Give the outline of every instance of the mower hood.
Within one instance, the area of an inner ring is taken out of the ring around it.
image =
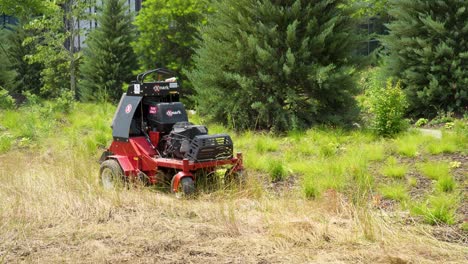
[[[111,128],[112,126],[112,133],[114,140],[119,141],[123,141],[127,142],[129,138],[130,128],[132,120],[136,110],[141,102],[142,98],[141,96],[131,96],[123,94],[120,101],[113,118]]]

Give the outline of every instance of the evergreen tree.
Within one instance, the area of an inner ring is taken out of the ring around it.
[[[349,120],[356,114],[353,95],[356,91],[353,77],[355,72],[354,64],[356,60],[353,54],[359,39],[354,21],[350,15],[350,10],[345,8],[346,0],[261,0],[243,0],[235,1],[223,0],[214,5],[216,12],[208,18],[208,24],[201,29],[202,42],[194,57],[195,69],[188,74],[197,92],[197,101],[199,112],[238,129],[248,128],[286,130],[307,127],[317,122],[334,124]]]
[[[128,13],[128,9],[125,5],[125,1],[121,0],[105,0],[102,13],[97,17],[99,27],[90,33],[86,42],[88,47],[84,51],[84,62],[81,68],[82,75],[82,79],[80,83],[80,95],[83,100],[104,100],[109,99],[115,101],[121,98],[123,83],[131,81],[133,76],[132,72],[136,67],[136,59],[130,43],[134,38],[134,29],[132,25],[132,15]]]
[[[468,15],[468,0],[447,0],[443,1],[423,0],[391,0],[390,14],[395,20],[388,25],[390,34],[382,39],[389,53],[386,59],[388,74],[400,78],[410,101],[410,111],[415,115],[421,115],[430,116],[441,110],[448,111],[463,111],[468,104],[468,24],[466,19]]]
[[[24,58],[28,55],[35,51],[34,42],[26,44],[23,43],[25,39],[34,35],[36,33],[32,30],[23,29],[23,23],[12,28],[12,30],[9,34],[7,40],[8,46],[7,53],[9,64],[10,62],[9,69],[15,73],[15,77],[9,89],[11,91],[22,93],[23,92],[28,91],[34,94],[39,94],[42,83],[40,74],[44,67],[39,63],[30,63]]]

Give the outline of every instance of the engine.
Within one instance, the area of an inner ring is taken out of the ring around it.
[[[187,121],[189,120],[183,104],[179,102],[170,103],[158,102],[148,100],[144,102],[144,111],[146,113],[148,124],[152,130],[158,131],[163,135],[158,145],[158,150],[162,157],[169,158],[183,159],[186,158],[193,161],[202,161],[219,160],[232,158],[233,154],[233,144],[229,135],[225,134],[208,135],[208,129],[202,125],[195,125]]]
[[[218,160],[232,158],[233,152],[233,144],[229,135],[225,134],[208,135],[208,130],[205,126],[199,125],[194,125],[188,122],[180,122],[175,124],[172,130],[168,135],[164,136],[160,143],[161,153],[163,157],[181,159],[186,158],[193,161],[203,161]]]

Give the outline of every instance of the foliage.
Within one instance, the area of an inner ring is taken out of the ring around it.
[[[25,57],[33,53],[35,49],[35,42],[24,43],[25,40],[33,36],[37,33],[35,30],[28,29],[24,29],[24,22],[20,22],[20,24],[12,27],[6,40],[8,44],[8,48],[5,50],[8,57],[9,64],[9,69],[15,73],[15,76],[8,88],[9,91],[20,93],[27,91],[38,94],[42,84],[40,73],[43,69],[43,66],[39,63],[29,63]]]
[[[32,19],[25,28],[39,32],[39,33],[25,39],[24,44],[36,43],[36,50],[31,54],[26,56],[30,63],[40,63],[44,65],[41,75],[43,83],[40,93],[43,97],[58,97],[65,90],[71,90],[75,97],[81,51],[77,51],[74,44],[78,35],[82,33],[78,26],[79,21],[89,18],[92,14],[87,13],[88,7],[94,5],[94,1],[65,0],[59,0],[57,1],[44,1],[45,10],[42,16]]]
[[[420,118],[415,122],[415,126],[417,127],[421,127],[426,125],[427,123],[428,125],[428,119],[424,118]]]
[[[373,115],[372,129],[380,136],[393,136],[403,131],[407,128],[407,123],[404,116],[407,105],[406,97],[400,86],[398,81],[394,86],[391,79],[388,79],[385,87],[379,86],[375,86],[365,92],[369,93],[370,103],[370,111]]]
[[[91,32],[88,36],[86,43],[87,47],[84,51],[84,61],[81,68],[82,76],[79,89],[81,99],[86,100],[105,100],[118,101],[122,94],[122,85],[131,81],[133,76],[132,72],[136,67],[136,58],[129,43],[135,38],[134,28],[131,24],[132,16],[128,11],[124,0],[108,0],[104,2],[103,9],[97,19],[99,27]]]
[[[8,88],[7,89],[12,86],[15,75],[16,74],[14,70],[11,70],[11,60],[8,55],[7,51],[9,47],[7,44],[9,34],[9,30],[4,29],[0,29],[0,61],[3,63],[0,63],[0,86]]]
[[[147,0],[143,2],[143,6],[135,20],[135,24],[139,32],[138,39],[132,44],[136,53],[139,58],[140,67],[146,70],[160,67],[164,67],[172,70],[178,73],[182,76],[182,82],[184,86],[184,91],[191,93],[191,85],[186,78],[184,72],[192,69],[192,61],[191,59],[194,49],[197,45],[195,38],[198,34],[200,25],[206,23],[206,14],[212,12],[210,5],[210,0]]]
[[[196,99],[200,113],[237,129],[269,129],[281,131],[305,128],[317,122],[338,124],[351,120],[356,113],[352,96],[356,91],[354,84],[355,66],[356,59],[353,52],[358,42],[354,20],[349,16],[351,11],[345,8],[339,8],[345,1],[338,0],[326,1],[256,1],[252,0],[230,1],[224,0],[214,4],[213,9],[218,11],[208,18],[208,24],[202,28],[200,45],[194,58],[195,69],[188,74],[197,93]]]
[[[0,109],[10,109],[14,108],[15,104],[15,100],[9,95],[8,91],[4,89],[0,86]]]
[[[465,67],[468,63],[468,45],[466,41],[468,37],[468,27],[466,27],[466,18],[468,14],[467,0],[430,1],[426,0],[391,0],[389,13],[394,19],[388,26],[390,34],[382,38],[384,45],[389,52],[386,58],[389,74],[400,79],[410,102],[410,112],[415,115],[433,116],[439,110],[462,112],[468,103],[468,72]]]
[[[41,14],[46,11],[46,6],[53,1],[33,0],[0,0],[0,14],[4,14],[19,17],[17,18],[23,19],[32,15],[37,15]]]

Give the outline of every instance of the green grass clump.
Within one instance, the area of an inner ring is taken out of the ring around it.
[[[419,215],[424,217],[425,221],[430,224],[440,224],[438,223],[454,224],[456,216],[455,217],[456,208],[458,207],[459,199],[456,195],[443,193],[436,196],[430,197],[425,204],[414,205],[411,209],[411,213],[415,215]]]
[[[451,192],[455,189],[456,185],[456,183],[453,177],[449,175],[450,176],[445,176],[439,177],[439,178],[436,183],[436,190],[438,190],[440,192]]]
[[[313,177],[307,176],[303,178],[303,180],[301,185],[303,194],[306,198],[310,198],[313,199],[319,197],[321,193],[321,190],[320,190],[318,185],[314,179]]]
[[[394,184],[384,185],[379,188],[379,190],[383,197],[401,202],[403,202],[409,200],[409,196],[407,188],[404,184],[398,183],[392,183]]]
[[[457,147],[453,142],[447,141],[449,142],[445,141],[439,140],[441,141],[436,141],[429,143],[426,147],[427,152],[431,154],[432,155],[436,155],[444,153],[453,153],[457,151]]]
[[[389,157],[385,165],[381,170],[382,174],[388,177],[395,178],[399,179],[404,178],[408,170],[408,166],[404,165],[399,165],[397,162],[396,158],[392,157]]]
[[[440,178],[446,178],[450,177],[450,167],[449,163],[445,162],[424,162],[426,163],[421,163],[417,164],[417,166],[420,172],[425,176],[429,178],[434,180],[438,180]]]
[[[283,162],[279,160],[270,160],[268,164],[268,172],[272,181],[274,182],[283,180],[287,175],[287,171],[283,164]]]

